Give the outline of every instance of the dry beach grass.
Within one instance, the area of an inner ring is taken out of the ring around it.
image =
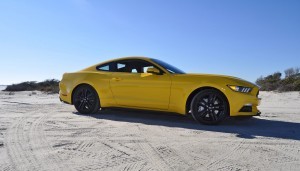
[[[263,99],[260,109],[262,113],[262,117],[256,117],[249,121],[229,119],[217,126],[198,125],[189,117],[153,112],[109,110],[86,116],[78,114],[72,106],[61,103],[58,99],[58,95],[54,94],[49,95],[39,92],[17,92],[11,95],[7,92],[0,92],[0,170],[165,170],[298,170],[300,166],[300,92],[277,93],[273,92],[264,92],[260,95]]]

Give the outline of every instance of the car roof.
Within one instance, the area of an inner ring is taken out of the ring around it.
[[[129,57],[124,57],[114,58],[110,60],[104,61],[98,64],[102,64],[115,61],[131,59],[136,59],[147,60],[145,61],[152,59],[148,57],[138,56],[127,56]]]
[[[152,59],[148,57],[138,56],[127,56],[129,57],[124,57],[116,58],[106,61],[102,62],[96,65],[99,65],[111,62],[122,60],[129,60],[136,59],[148,61]]]
[[[149,57],[137,56],[127,56],[129,57],[124,57],[116,58],[109,61],[113,61],[122,60],[131,59],[136,59],[149,60],[150,58]]]

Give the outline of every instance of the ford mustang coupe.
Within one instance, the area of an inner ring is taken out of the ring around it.
[[[97,112],[100,108],[102,109],[114,107],[140,109],[171,112],[182,114],[191,114],[196,121],[206,124],[216,124],[223,120],[229,116],[255,116],[260,114],[257,108],[259,104],[259,97],[258,99],[259,90],[258,86],[238,78],[228,76],[205,74],[188,74],[169,64],[157,59],[141,57],[127,57],[113,60],[97,64],[77,72],[71,73],[65,73],[60,83],[60,100],[66,103],[73,104],[79,113],[84,114],[89,114]]]

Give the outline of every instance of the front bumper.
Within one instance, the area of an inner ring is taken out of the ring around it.
[[[229,100],[230,106],[230,116],[258,116],[262,113],[258,110],[257,106],[259,106],[261,102],[261,99],[255,96],[248,94],[237,93]]]

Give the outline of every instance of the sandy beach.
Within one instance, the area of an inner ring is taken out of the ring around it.
[[[165,113],[140,111],[106,110],[93,115],[82,115],[77,113],[73,106],[64,104],[59,101],[57,94],[48,95],[40,92],[21,92],[9,93],[0,91],[0,170],[31,170],[111,170],[181,170],[286,170],[300,170],[300,92],[281,93],[271,92],[261,92],[260,97],[263,99],[260,108],[262,116],[247,120],[241,120],[229,119],[217,126],[200,125],[188,117]]]

